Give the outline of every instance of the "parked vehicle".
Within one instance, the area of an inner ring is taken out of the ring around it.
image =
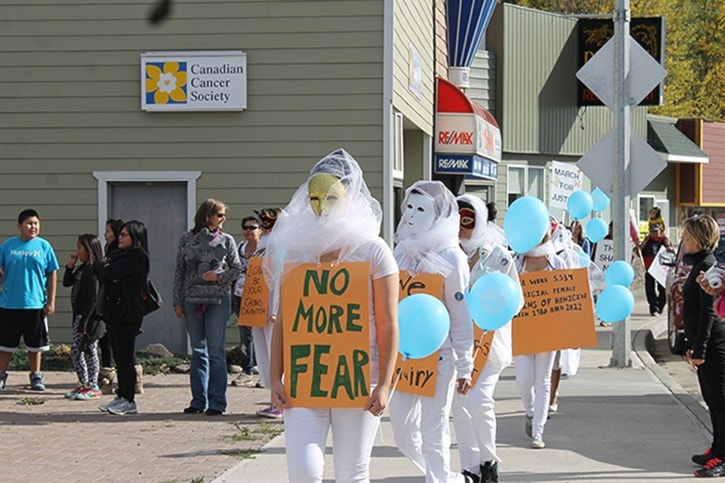
[[[683,326],[682,293],[682,289],[692,267],[684,262],[684,250],[680,242],[676,254],[664,253],[660,256],[660,264],[670,267],[666,280],[667,310],[667,327],[668,343],[671,353],[679,355],[684,355],[686,348],[686,339]],[[720,264],[725,264],[725,232],[721,231],[720,242],[714,254]]]

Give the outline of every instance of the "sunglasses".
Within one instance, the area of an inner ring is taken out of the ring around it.
[[[255,230],[259,228],[259,226],[243,226],[242,229],[246,231],[253,230]]]

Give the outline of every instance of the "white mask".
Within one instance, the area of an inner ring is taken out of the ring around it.
[[[407,224],[409,233],[415,238],[429,231],[433,225],[435,214],[434,199],[417,193],[411,193],[409,197],[404,209],[403,215],[404,221]]]

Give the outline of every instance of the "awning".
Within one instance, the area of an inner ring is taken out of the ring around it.
[[[648,119],[647,124],[647,143],[661,155],[663,159],[669,163],[709,163],[709,156],[704,152],[683,133],[676,127],[674,121],[654,119]]]
[[[469,98],[463,91],[447,80],[439,78],[437,80],[435,153],[436,157],[435,172],[441,174],[464,174],[496,180],[497,164],[501,159],[501,135],[497,122],[490,112]]]

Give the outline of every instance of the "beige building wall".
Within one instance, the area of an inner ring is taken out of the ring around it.
[[[232,0],[175,2],[171,18],[156,27],[146,19],[152,2],[123,2],[117,3],[26,0],[0,6],[0,170],[0,240],[16,234],[16,213],[31,205],[42,215],[42,235],[54,245],[61,264],[65,263],[79,233],[98,231],[98,187],[92,171],[201,171],[195,199],[218,198],[229,204],[228,230],[238,239],[240,218],[263,206],[284,206],[318,158],[342,145],[360,161],[374,197],[382,198],[382,104],[383,2],[376,0]],[[186,51],[191,50],[242,50],[248,54],[248,110],[241,112],[146,113],[140,110],[140,54],[149,51]],[[50,319],[53,342],[69,341],[70,321],[68,289],[59,288],[58,314]],[[429,108],[420,107],[401,94],[400,106],[420,123],[432,119]],[[408,33],[404,36],[430,48],[432,39]],[[416,0],[402,3],[418,16]],[[433,31],[430,22],[414,25]],[[165,206],[150,206],[149,210],[164,210]],[[421,47],[421,55],[431,56]]]

